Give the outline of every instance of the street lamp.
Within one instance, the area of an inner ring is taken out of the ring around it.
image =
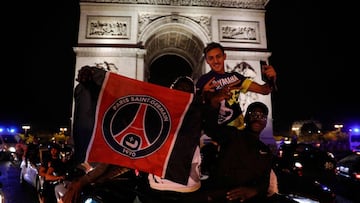
[[[30,126],[28,125],[24,125],[23,124],[22,129],[24,129],[24,133],[26,137],[27,135],[27,130],[31,129],[30,128]]]

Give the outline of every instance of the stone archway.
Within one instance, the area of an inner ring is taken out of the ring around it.
[[[181,56],[170,54],[164,54],[156,59],[150,64],[150,68],[149,69],[150,75],[148,81],[148,82],[164,86],[169,87],[176,78],[180,76],[188,76],[192,77],[193,69],[190,63],[185,59]]]
[[[204,46],[209,40],[209,32],[201,26],[198,22],[191,18],[185,16],[181,16],[176,14],[158,17],[147,24],[143,26],[139,35],[139,39],[143,42],[146,53],[144,64],[145,81],[150,81],[154,82],[154,78],[167,77],[164,81],[158,81],[164,85],[168,85],[170,80],[174,79],[180,75],[186,75],[195,78],[202,74],[204,68],[204,64],[202,60],[202,53]],[[166,66],[154,67],[161,64],[166,64]],[[183,66],[183,70],[181,71],[181,65]],[[155,73],[159,73],[158,77]]]

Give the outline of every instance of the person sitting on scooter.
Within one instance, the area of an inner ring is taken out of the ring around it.
[[[59,145],[55,143],[53,143],[49,145],[49,155],[44,157],[39,170],[39,175],[43,177],[45,181],[44,182],[42,194],[43,200],[44,203],[55,203],[56,199],[54,193],[54,186],[61,181],[65,179],[66,168],[66,164],[63,161],[60,156],[60,149],[61,149]]]

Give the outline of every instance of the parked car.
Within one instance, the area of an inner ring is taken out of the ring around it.
[[[354,184],[359,184],[360,186],[360,151],[356,151],[346,156],[338,161],[336,167],[336,173],[338,180],[350,182]]]
[[[279,189],[280,192],[286,194],[293,194],[300,195],[311,198],[320,202],[327,202],[325,203],[335,202],[336,195],[333,188],[331,187],[336,179],[335,167],[337,162],[333,154],[327,151],[322,150],[310,144],[304,143],[293,143],[289,144],[285,144],[281,145],[277,153],[275,167],[275,171],[278,177]]]
[[[336,177],[343,187],[339,188],[339,189],[338,193],[344,195],[345,195],[357,202],[360,202],[360,197],[359,193],[360,189],[360,151],[354,151],[349,154],[338,161],[336,167]]]

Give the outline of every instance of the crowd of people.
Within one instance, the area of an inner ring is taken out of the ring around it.
[[[225,65],[226,55],[223,45],[212,41],[204,49],[204,57],[211,70],[200,77],[196,83],[188,76],[181,76],[176,79],[170,88],[194,94],[193,100],[185,117],[183,125],[191,125],[194,133],[189,134],[186,140],[193,156],[189,169],[188,180],[186,184],[167,179],[156,175],[117,165],[103,163],[89,164],[85,162],[85,156],[95,122],[96,103],[106,71],[96,67],[84,66],[79,72],[77,79],[79,83],[74,91],[75,107],[73,135],[75,150],[75,165],[87,166],[84,175],[66,184],[53,188],[58,202],[73,203],[78,201],[82,189],[89,184],[110,181],[115,177],[124,176],[128,177],[133,183],[126,182],[124,189],[128,198],[127,202],[134,202],[135,198],[144,203],[180,202],[195,203],[211,202],[220,203],[240,202],[255,203],[269,202],[278,203],[293,202],[278,194],[276,175],[272,169],[274,159],[273,154],[269,147],[260,140],[260,134],[267,124],[269,109],[263,102],[250,103],[244,114],[238,102],[240,92],[253,92],[265,95],[272,93],[273,85],[266,83],[260,84],[236,72],[225,72]],[[41,172],[48,181],[61,180],[65,177],[59,172],[55,178],[51,175],[61,167],[57,160],[53,159],[42,165]],[[276,79],[276,72],[272,66],[267,65],[262,68],[262,73],[273,83]],[[200,142],[200,138],[204,134],[210,138],[214,150],[210,153],[206,152]],[[206,171],[207,178],[203,178],[203,171]],[[133,189],[139,191],[130,193]]]

